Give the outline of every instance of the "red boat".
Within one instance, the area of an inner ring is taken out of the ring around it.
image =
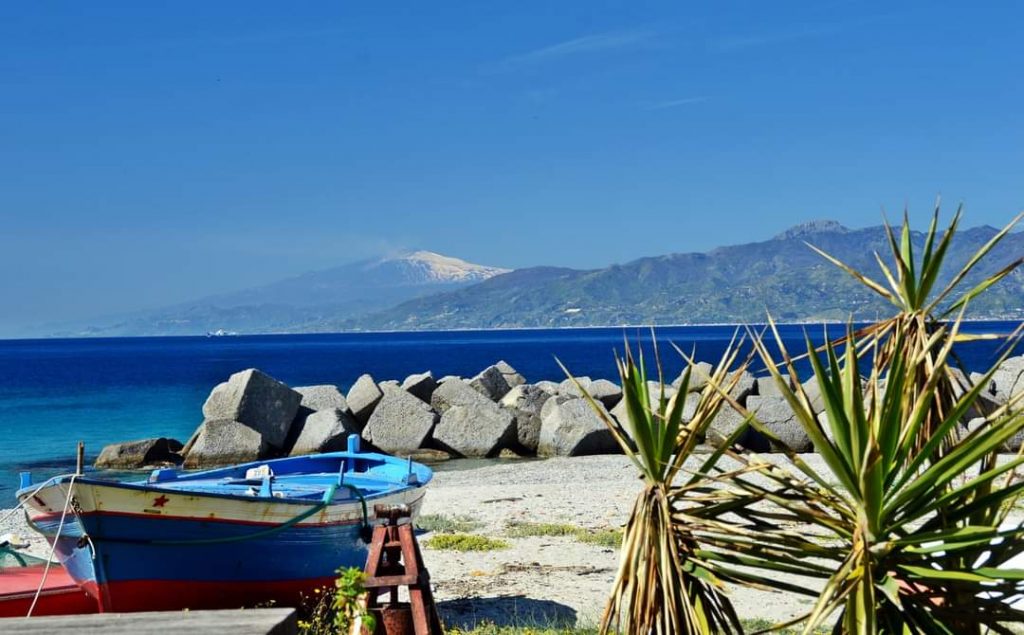
[[[59,564],[53,562],[46,573],[46,564],[44,560],[14,551],[0,546],[0,617],[26,617],[38,591],[39,597],[32,612],[33,616],[82,614],[97,613],[97,602],[82,590]],[[39,592],[39,586],[45,574],[45,583]]]

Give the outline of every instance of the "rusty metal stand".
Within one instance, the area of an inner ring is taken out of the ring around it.
[[[374,508],[376,519],[387,521],[374,527],[365,571],[366,575],[364,585],[367,590],[367,608],[378,615],[378,632],[394,633],[389,625],[389,609],[401,610],[398,600],[398,588],[405,585],[409,592],[412,626],[414,635],[442,635],[443,631],[431,590],[429,575],[413,532],[409,508],[405,506],[385,506],[379,505]],[[379,595],[387,591],[390,597],[388,605],[380,606]],[[383,625],[387,630],[379,630]]]

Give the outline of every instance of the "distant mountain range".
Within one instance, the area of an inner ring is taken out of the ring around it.
[[[781,321],[816,321],[874,317],[890,310],[883,301],[808,248],[808,242],[871,276],[880,276],[873,252],[889,253],[882,226],[851,230],[831,220],[800,224],[766,241],[717,248],[707,253],[682,253],[650,257],[595,270],[543,267],[508,270],[474,264],[430,252],[417,252],[393,258],[361,262],[291,278],[260,287],[144,313],[81,330],[77,335],[139,335],[200,334],[220,329],[244,333],[583,326],[601,325],[763,322],[767,310]],[[975,302],[970,315],[980,318],[1024,318],[1024,272],[1018,270]],[[947,258],[947,273],[952,274],[998,231],[986,226],[959,231]],[[997,271],[1024,254],[1024,233],[1012,233],[986,258],[968,280],[968,284]],[[913,240],[920,250],[924,236],[915,232]]]
[[[706,253],[670,254],[589,271],[546,267],[521,269],[457,291],[420,298],[357,320],[325,324],[326,329],[402,329],[544,327],[599,325],[763,322],[767,311],[780,321],[814,321],[871,318],[891,310],[886,303],[806,246],[809,242],[872,277],[881,277],[873,252],[885,255],[889,250],[882,226],[852,230],[830,220],[798,225],[767,241],[718,248]],[[1024,272],[1018,270],[976,301],[971,312],[973,317],[1024,318]],[[950,248],[946,271],[950,276],[998,231],[990,226],[960,231]],[[968,279],[967,284],[995,272],[1024,254],[1024,233],[1010,233]],[[916,232],[912,237],[920,252],[924,237]]]
[[[427,251],[417,251],[393,257],[367,260],[304,274],[232,293],[205,297],[194,301],[126,316],[116,316],[87,325],[65,329],[62,334],[95,336],[192,335],[214,332],[260,333],[299,331],[330,320],[351,319],[421,296],[455,289],[480,282],[510,270],[479,265]]]

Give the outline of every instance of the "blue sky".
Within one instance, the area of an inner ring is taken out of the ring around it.
[[[853,227],[877,224],[883,207],[896,215],[907,202],[916,220],[925,218],[936,195],[966,203],[966,225],[1003,224],[1024,207],[1024,56],[1018,40],[1024,9],[1020,3],[680,2],[331,3],[235,2],[95,2],[11,2],[0,5],[0,333],[34,321],[54,321],[162,305],[404,248],[426,248],[488,264],[517,267],[539,264],[593,267],[637,257],[763,239],[804,219],[833,218]]]

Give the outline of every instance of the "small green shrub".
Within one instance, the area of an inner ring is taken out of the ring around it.
[[[509,544],[505,541],[472,534],[458,533],[448,534],[442,533],[434,536],[422,543],[428,548],[442,550],[469,551],[494,551],[508,548]]]
[[[595,531],[582,530],[577,533],[575,537],[581,542],[598,546],[610,548],[620,548],[622,541],[622,531],[617,529],[593,530]]]
[[[549,523],[515,522],[507,525],[505,534],[512,538],[564,536],[570,537],[582,543],[605,547],[617,548],[621,545],[622,535],[621,530],[613,529],[592,530],[565,523]]]
[[[475,531],[481,527],[483,524],[472,517],[467,515],[449,516],[442,514],[429,514],[420,516],[415,522],[415,526],[423,531],[441,533],[462,533]]]
[[[515,522],[509,523],[506,527],[506,535],[513,538],[531,537],[562,536],[574,536],[581,531],[579,527],[569,524],[555,523]]]
[[[299,632],[303,635],[332,635],[336,633],[347,633],[355,621],[361,618],[364,626],[372,632],[375,626],[375,618],[365,610],[360,600],[365,592],[365,573],[357,567],[337,569],[338,577],[335,581],[333,590],[328,588],[316,589],[312,598],[303,598],[303,611],[308,617],[298,621]]]

